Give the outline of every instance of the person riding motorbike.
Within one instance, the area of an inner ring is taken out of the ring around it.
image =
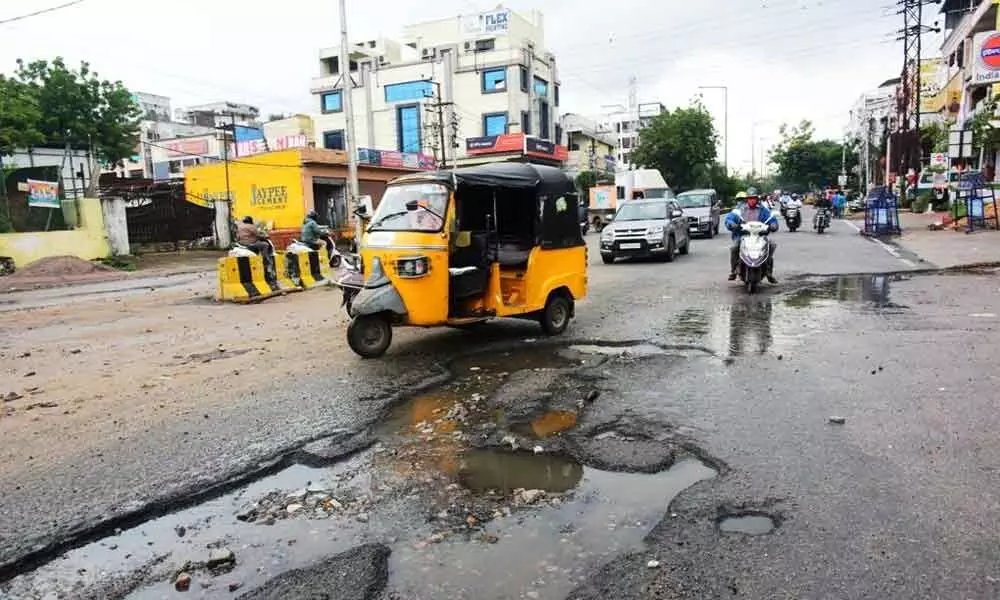
[[[321,247],[320,241],[325,242],[327,252],[329,260],[332,260],[334,247],[334,243],[327,229],[318,223],[318,213],[314,210],[310,210],[306,216],[302,229],[299,241],[314,250],[319,251]]]
[[[236,241],[241,245],[261,256],[267,261],[271,260],[272,246],[263,239],[259,229],[251,216],[245,216],[237,226],[236,233]]]
[[[730,273],[728,278],[731,282],[737,278],[737,271],[739,264],[739,257],[740,241],[743,234],[741,226],[744,222],[758,221],[768,225],[771,232],[778,231],[778,220],[766,207],[761,205],[759,198],[756,194],[752,195],[741,192],[737,194],[737,199],[744,200],[744,206],[739,210],[735,210],[727,215],[725,222],[726,227],[732,234],[732,245],[730,249]],[[769,257],[765,275],[767,281],[773,284],[778,283],[773,274],[774,256],[777,244],[768,238],[769,252]]]

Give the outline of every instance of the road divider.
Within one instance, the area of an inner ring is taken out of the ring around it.
[[[308,289],[322,285],[330,285],[331,281],[330,274],[330,268],[327,260],[321,258],[320,252],[315,251],[307,252],[288,252],[281,255],[282,261],[279,270],[294,286],[303,289]]]
[[[260,255],[220,258],[218,262],[218,287],[216,295],[217,300],[244,304],[258,302],[272,297],[332,284],[331,272],[328,262],[321,258],[321,253],[314,251],[296,252],[275,253],[272,268],[268,269]]]

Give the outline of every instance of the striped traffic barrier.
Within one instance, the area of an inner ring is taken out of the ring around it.
[[[300,288],[307,289],[321,285],[330,285],[330,270],[328,262],[322,259],[320,253],[316,251],[306,252],[288,252],[284,254],[285,264],[284,274],[287,279]]]
[[[277,278],[268,273],[261,256],[254,255],[250,256],[220,258],[218,262],[218,279],[219,285],[217,293],[217,300],[241,303],[248,303],[257,302],[277,295],[281,295],[291,290],[282,289]]]

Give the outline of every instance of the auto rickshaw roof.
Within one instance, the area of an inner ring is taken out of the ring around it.
[[[538,194],[549,195],[561,195],[575,192],[575,185],[571,178],[561,170],[555,167],[513,162],[499,162],[448,170],[442,170],[402,176],[392,181],[390,185],[425,182],[438,182],[448,185],[527,189],[534,189]]]

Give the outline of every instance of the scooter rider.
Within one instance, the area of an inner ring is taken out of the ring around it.
[[[319,241],[325,241],[328,259],[332,260],[334,245],[333,240],[326,229],[318,223],[318,214],[315,210],[311,210],[306,216],[306,219],[303,225],[299,241],[314,250],[319,251],[321,246]]]
[[[739,262],[739,251],[742,234],[741,223],[746,222],[758,221],[768,225],[771,232],[778,231],[778,220],[766,207],[761,205],[759,197],[741,192],[736,197],[745,201],[743,208],[730,212],[727,216],[725,222],[726,227],[732,234],[732,245],[730,251],[730,264],[731,270],[728,278],[731,282],[736,279]],[[774,284],[778,282],[773,274],[774,255],[777,244],[768,238],[769,250],[769,257],[765,276],[768,282]]]

